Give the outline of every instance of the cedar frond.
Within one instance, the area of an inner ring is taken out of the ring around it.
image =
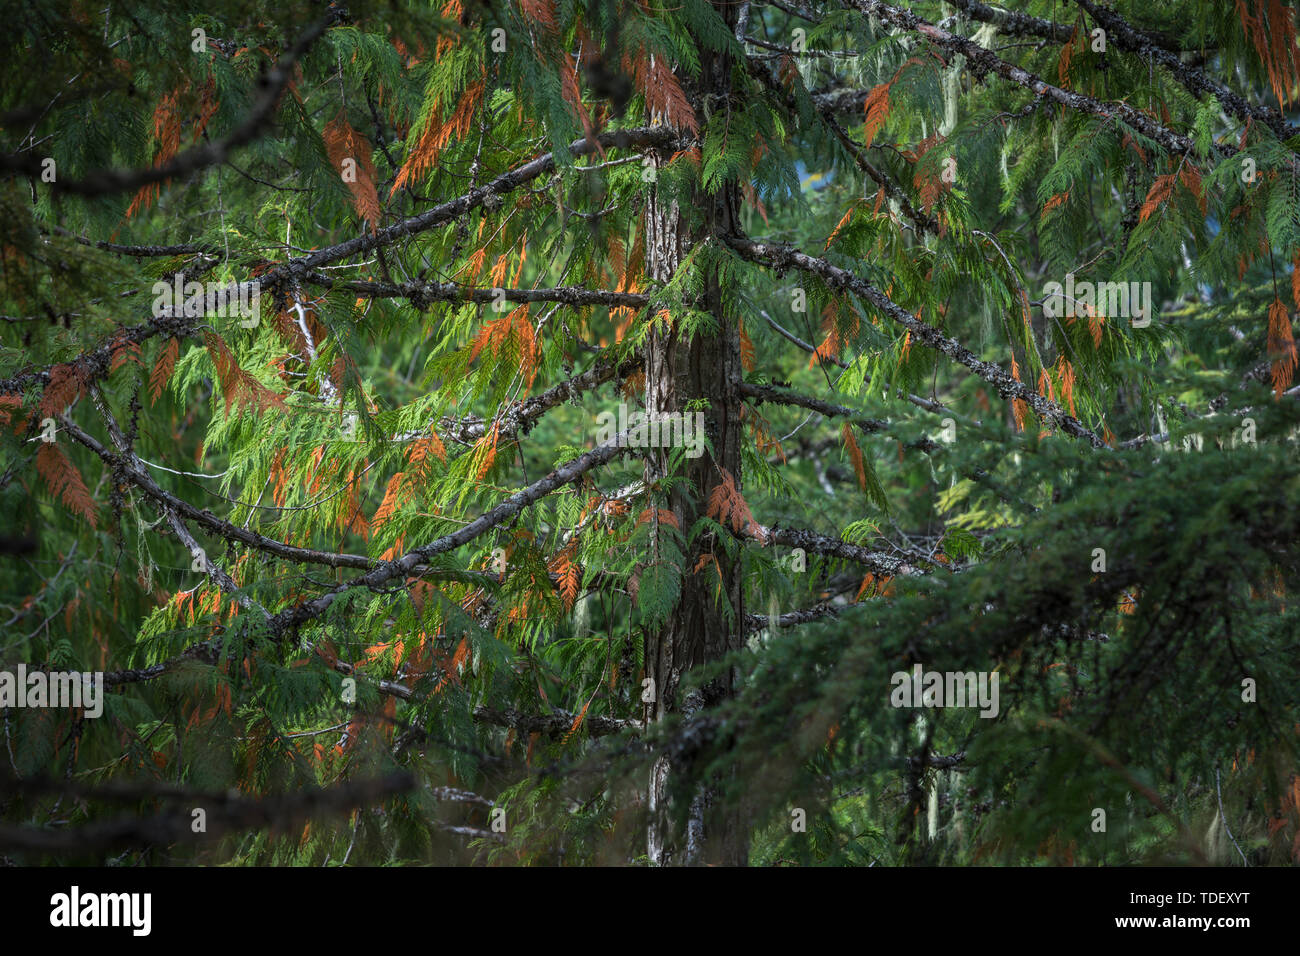
[[[96,525],[94,502],[80,473],[55,442],[42,442],[36,454],[36,468],[55,498],[61,498],[70,511],[85,518],[93,529]]]
[[[479,331],[472,344],[469,361],[473,362],[486,347],[494,355],[499,353],[502,344],[506,339],[514,325],[513,312],[499,317],[486,323]]]
[[[376,183],[377,179],[370,143],[348,123],[344,113],[340,111],[336,118],[324,128],[322,135],[331,165],[343,175],[345,160],[352,160],[354,176],[351,181],[345,180],[345,184],[352,195],[354,206],[359,217],[368,223],[371,233],[376,231],[381,215]]]
[[[1058,372],[1062,396],[1069,406],[1071,415],[1077,417],[1074,395],[1075,379],[1075,373],[1073,365],[1062,355],[1058,360]]]
[[[154,159],[154,167],[163,166],[174,158],[179,149],[181,116],[180,99],[183,86],[166,94],[155,108],[153,116],[153,136],[157,144]],[[139,211],[152,205],[160,194],[160,183],[151,183],[142,187],[136,194],[126,212],[125,218],[130,219]]]
[[[262,384],[250,373],[240,367],[234,355],[219,336],[206,332],[204,336],[208,351],[213,361],[221,387],[228,415],[232,409],[251,405],[261,413],[272,407],[282,410],[286,408],[283,396],[272,391]]]
[[[864,141],[866,145],[870,146],[876,134],[887,120],[890,110],[890,103],[889,92],[891,83],[887,82],[875,86],[868,94],[864,102]]]
[[[1079,49],[1082,38],[1077,26],[1061,49],[1058,61],[1058,77],[1059,85],[1064,89],[1070,89],[1069,71],[1075,52]]]
[[[739,324],[738,328],[740,341],[740,350],[742,365],[745,371],[753,372],[756,366],[755,355],[755,348],[746,331],[743,320]]]
[[[71,363],[55,365],[50,372],[50,380],[44,391],[39,408],[42,417],[53,417],[75,402],[80,396],[84,388],[84,377],[79,367]]]
[[[1291,320],[1287,309],[1280,299],[1275,299],[1269,308],[1268,323],[1268,353],[1271,364],[1271,378],[1275,394],[1280,397],[1291,385],[1297,364],[1297,348],[1293,336]]]
[[[487,475],[495,461],[500,428],[499,422],[494,422],[491,429],[476,445],[475,453],[479,460],[474,480],[480,481]]]
[[[756,408],[750,408],[747,412],[754,435],[756,447],[760,454],[765,455],[773,448],[784,464],[788,461],[780,442],[775,436],[768,421]]]
[[[1184,187],[1196,198],[1203,215],[1208,213],[1208,197],[1204,190],[1202,177],[1199,171],[1189,162],[1185,162],[1180,171],[1179,178]]]
[[[131,361],[138,365],[140,361],[139,355],[140,351],[140,344],[123,337],[111,348],[110,372],[115,371],[127,361]]]
[[[179,339],[171,337],[161,351],[150,377],[150,391],[152,400],[157,401],[171,376],[179,353]]]
[[[1285,109],[1294,96],[1295,87],[1300,77],[1296,53],[1297,36],[1294,9],[1278,0],[1256,0],[1257,15],[1251,15],[1243,0],[1236,0],[1237,13],[1245,32],[1266,70],[1270,84],[1280,106]]]
[[[1069,199],[1071,190],[1053,195],[1044,205],[1040,215],[1040,219],[1044,218],[1053,210],[1061,206]]]
[[[723,468],[722,473],[722,482],[714,487],[709,496],[706,511],[707,516],[724,525],[730,524],[737,534],[747,534],[757,537],[761,534],[760,527],[753,517],[749,507],[730,473]]]
[[[1022,399],[1016,397],[1013,401],[1013,414],[1017,430],[1023,432],[1025,425],[1025,421],[1028,410],[1027,403]],[[1015,381],[1021,381],[1020,370],[1015,356],[1013,352],[1012,357],[1012,376]]]
[[[394,195],[399,190],[434,167],[441,153],[453,139],[461,139],[467,134],[482,99],[486,84],[481,80],[464,89],[451,116],[444,123],[438,120],[441,105],[435,101],[430,111],[427,122],[420,137],[397,176],[390,195]]]
[[[855,201],[848,209],[837,223],[832,232],[826,241],[823,251],[827,251],[842,229],[849,221],[853,213],[856,209],[859,201]]]
[[[578,595],[580,583],[580,574],[578,564],[574,561],[578,540],[575,536],[565,546],[548,564],[548,570],[557,576],[557,586],[566,609],[571,611]]]
[[[405,472],[396,472],[388,482],[383,500],[372,521],[372,527],[377,530],[390,519],[392,515],[400,505],[400,499]]]
[[[653,123],[659,119],[676,129],[695,135],[699,133],[698,122],[689,100],[677,79],[663,57],[652,52],[642,46],[631,59],[625,54],[623,64],[625,71],[631,74],[636,89],[644,95],[647,113]]]
[[[1156,178],[1141,208],[1139,215],[1139,223],[1144,223],[1160,205],[1167,201],[1172,193],[1176,180],[1175,174],[1166,174]]]
[[[578,714],[575,718],[569,730],[562,739],[562,742],[567,743],[578,729],[582,723],[588,710],[593,698],[585,703]]]
[[[649,507],[645,509],[639,514],[636,523],[636,527],[647,523],[656,518],[660,523],[669,525],[675,528],[679,528],[679,523],[675,514],[671,511],[666,509]]]
[[[846,449],[852,462],[861,489],[865,492],[867,485],[865,466],[862,453],[853,433],[853,426],[847,422],[842,425],[842,433]]]
[[[553,33],[557,32],[556,15],[554,0],[520,0],[520,7],[526,18],[535,22],[549,32]]]

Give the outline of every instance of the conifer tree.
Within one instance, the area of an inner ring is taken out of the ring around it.
[[[1300,58],[1293,1],[903,0],[439,0],[397,3],[166,3],[14,7],[0,47],[0,447],[0,616],[0,856],[25,862],[868,864],[1300,863],[1300,634],[1295,311],[1300,308]],[[93,675],[74,701],[53,699],[54,674]]]

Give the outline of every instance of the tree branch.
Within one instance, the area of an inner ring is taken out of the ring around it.
[[[768,385],[761,385],[742,382],[739,386],[740,394],[759,400],[808,409],[829,418],[838,417],[847,418],[867,433],[886,431],[891,427],[887,421],[867,417],[846,406],[837,405],[811,397],[784,391]]]
[[[1176,51],[1171,51],[1161,39],[1135,28],[1114,11],[1087,0],[1075,0],[1106,32],[1107,42],[1120,49],[1157,62],[1164,66],[1178,82],[1196,96],[1207,94],[1215,97],[1229,114],[1266,125],[1283,141],[1297,132],[1278,111],[1266,105],[1252,105],[1230,88],[1198,67],[1183,62]],[[1003,32],[1014,35],[1030,35],[1065,43],[1075,34],[1072,26],[1021,13],[992,7],[977,0],[952,0],[953,4],[973,19],[994,24]]]
[[[726,237],[726,242],[742,256],[750,261],[782,269],[795,269],[817,275],[833,287],[856,294],[912,333],[916,339],[965,366],[990,385],[1005,399],[1021,399],[1045,421],[1051,422],[1073,437],[1086,440],[1095,448],[1103,448],[1106,442],[1054,402],[1038,394],[997,365],[980,359],[954,339],[912,315],[864,280],[825,261],[783,246],[761,243],[738,237]]]
[[[331,5],[329,14],[306,30],[263,79],[264,89],[245,120],[223,139],[185,151],[166,163],[145,169],[129,170],[106,169],[92,172],[77,180],[58,178],[49,184],[54,192],[94,196],[134,190],[223,162],[232,150],[253,141],[269,118],[294,72],[294,66],[310,46],[332,25],[345,14],[342,8]],[[41,157],[30,153],[0,154],[0,170],[39,177],[43,171]]]
[[[452,221],[537,177],[553,170],[556,165],[556,152],[545,154],[506,172],[480,187],[393,225],[287,261],[263,274],[262,281],[267,284],[291,278],[305,281],[313,270],[320,266],[353,256]],[[601,147],[632,148],[663,148],[677,144],[680,134],[669,126],[650,126],[602,133],[596,139]],[[595,151],[597,145],[585,137],[569,144],[568,153],[574,156],[583,156]]]
[[[475,719],[488,724],[511,728],[524,733],[541,733],[553,738],[566,737],[572,730],[578,715],[558,710],[549,714],[525,714],[511,708],[500,710],[480,705],[474,711]],[[592,736],[603,736],[618,733],[628,729],[638,729],[643,726],[640,721],[602,716],[589,715],[583,718],[580,729],[584,729]]]
[[[456,549],[520,513],[537,501],[589,471],[617,458],[631,450],[626,445],[628,433],[623,431],[611,441],[564,464],[546,476],[512,495],[500,504],[458,530],[411,551],[399,559],[384,563],[370,572],[342,584],[314,599],[286,609],[275,615],[270,622],[272,633],[282,637],[286,631],[323,614],[338,597],[357,587],[370,588],[379,586],[395,578],[409,576],[420,563],[435,555]]]
[[[432,302],[471,302],[487,304],[501,300],[519,303],[554,302],[575,307],[599,306],[641,308],[650,302],[650,296],[637,293],[587,289],[583,287],[524,288],[477,288],[448,283],[411,281],[398,284],[363,281],[343,281],[323,273],[313,272],[305,277],[312,283],[345,288],[365,298],[407,298],[417,308],[422,309]]]
[[[1121,102],[1103,102],[1081,93],[1067,91],[1051,84],[968,39],[951,33],[927,21],[907,10],[879,0],[849,0],[851,7],[903,30],[920,34],[943,49],[966,56],[968,69],[977,77],[992,73],[1021,86],[1039,96],[1047,97],[1072,110],[1109,118],[1117,117],[1133,129],[1157,143],[1170,153],[1183,154],[1193,152],[1196,145],[1191,138],[1175,132],[1129,104]],[[1225,155],[1234,155],[1239,149],[1229,144],[1217,144],[1213,147]]]
[[[913,576],[929,573],[928,569],[923,569],[899,556],[880,551],[876,551],[810,530],[796,528],[768,527],[760,525],[755,537],[769,544],[778,544],[855,563],[866,568],[875,574],[886,576],[904,575]]]
[[[229,832],[268,827],[281,831],[294,829],[311,816],[346,812],[361,807],[370,807],[390,797],[412,791],[416,780],[408,773],[398,773],[380,778],[347,782],[328,789],[312,789],[254,800],[217,793],[193,795],[198,808],[205,810],[205,832],[194,833],[191,806],[166,813],[153,813],[147,816],[126,816],[113,820],[64,829],[48,829],[0,824],[0,845],[12,850],[45,853],[81,853],[125,846],[182,844],[214,841]]]

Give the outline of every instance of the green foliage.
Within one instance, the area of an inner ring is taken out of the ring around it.
[[[102,718],[65,708],[7,709],[4,821],[32,828],[174,812],[172,789],[260,800],[410,773],[408,789],[289,830],[234,827],[205,839],[47,855],[0,850],[0,862],[269,864],[646,863],[651,768],[668,760],[667,818],[682,827],[698,797],[740,828],[749,862],[765,865],[1096,864],[1295,862],[1298,694],[1296,402],[1289,352],[1300,239],[1300,144],[1113,39],[1104,57],[1086,44],[1088,16],[1070,43],[998,30],[928,1],[906,5],[1062,90],[1056,98],[842,4],[748,5],[748,38],[737,38],[738,5],[695,0],[354,4],[307,46],[254,134],[241,128],[322,6],[165,3],[11,11],[0,100],[0,507],[12,559],[0,566],[0,664],[109,673]],[[1184,51],[1185,69],[1217,77],[1263,117],[1296,65],[1271,61],[1232,4],[1120,2],[1106,8]],[[636,445],[589,469],[602,413],[639,413],[669,393],[666,410],[704,421],[698,444]],[[896,706],[891,691],[914,669],[999,677],[998,708]],[[153,286],[261,281],[257,315],[160,315]],[[1153,316],[1054,311],[1048,285],[1072,282],[1148,283]],[[738,236],[816,256],[820,272],[749,254]],[[156,183],[147,172],[215,144],[221,154]],[[1180,153],[1141,129],[1143,116],[1193,144]],[[845,270],[898,307],[846,289],[833,270]],[[1016,5],[1037,18],[1075,16],[1046,0]],[[16,782],[70,780],[72,800]],[[92,186],[102,170],[126,171],[130,188]],[[44,182],[30,163],[49,157],[58,179]],[[1061,412],[1039,417],[1020,386]]]

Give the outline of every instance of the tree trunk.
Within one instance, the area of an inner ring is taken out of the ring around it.
[[[669,494],[667,504],[684,536],[706,511],[710,494],[729,476],[741,485],[741,399],[738,390],[742,374],[738,318],[725,314],[717,275],[706,278],[703,300],[694,305],[712,313],[720,331],[688,340],[675,329],[658,322],[649,339],[646,357],[646,403],[648,415],[683,412],[691,401],[703,399],[704,434],[712,448],[682,464],[685,481]],[[657,721],[672,713],[688,716],[736,692],[735,674],[729,673],[684,698],[680,686],[685,673],[742,647],[744,610],[739,561],[728,558],[712,534],[702,536],[686,550],[680,600],[661,630],[647,637],[646,674],[654,680],[655,698],[650,715]],[[685,834],[674,828],[666,809],[669,772],[687,772],[662,758],[652,769],[649,788],[650,820],[647,855],[658,864],[745,864],[748,838],[741,811],[715,806],[716,781],[701,781],[690,803]],[[712,196],[698,190],[692,204],[700,219],[689,223],[677,205],[652,194],[646,213],[646,272],[652,280],[667,281],[695,242],[734,230],[738,220],[738,187],[729,182]],[[709,54],[702,61],[701,77],[693,97],[698,118],[704,118],[703,102],[725,103],[730,90],[730,62]],[[651,450],[645,473],[649,484],[667,475],[669,449]],[[720,15],[734,28],[734,5],[717,4]],[[652,547],[657,547],[659,528],[652,525]]]

